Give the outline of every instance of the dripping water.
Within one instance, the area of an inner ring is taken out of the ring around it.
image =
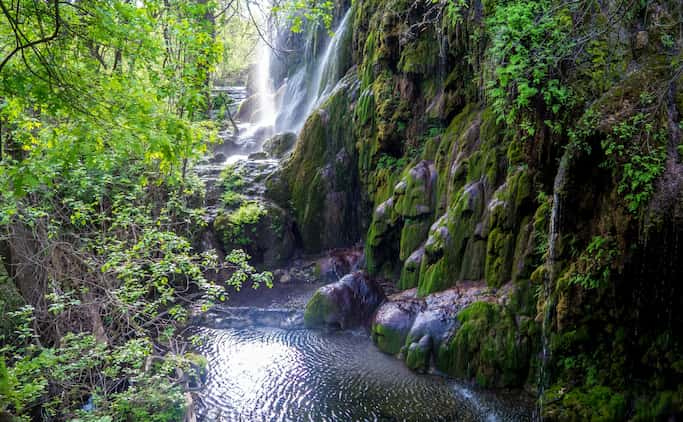
[[[552,329],[555,300],[553,290],[557,276],[559,258],[558,244],[561,236],[560,231],[563,208],[563,203],[567,182],[567,174],[572,151],[568,147],[562,158],[553,184],[553,197],[548,236],[548,253],[546,263],[547,272],[544,278],[543,292],[544,306],[544,315],[542,325],[542,351],[538,385],[539,394],[539,417],[543,412],[543,395],[549,383],[550,375],[549,365],[551,364],[550,333]]]

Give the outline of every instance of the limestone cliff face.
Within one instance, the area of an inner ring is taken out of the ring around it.
[[[391,278],[400,289],[416,288],[419,298],[471,281],[483,281],[492,291],[504,287],[512,299],[495,306],[474,305],[460,319],[469,332],[454,331],[438,352],[444,371],[476,379],[481,385],[526,385],[538,391],[544,417],[558,420],[619,419],[651,419],[680,412],[683,407],[682,229],[683,169],[681,162],[681,115],[683,108],[681,4],[672,0],[633,4],[545,1],[519,2],[416,2],[400,0],[366,0],[353,3],[352,67],[340,89],[305,124],[278,192],[292,203],[305,250],[318,250],[365,239],[366,268],[371,275]],[[463,355],[471,365],[464,371]]]

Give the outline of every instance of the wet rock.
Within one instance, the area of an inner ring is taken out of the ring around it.
[[[293,148],[297,138],[295,133],[289,132],[280,133],[273,136],[266,140],[263,145],[263,150],[270,156],[274,158],[282,158]]]
[[[264,140],[269,137],[273,135],[275,129],[271,126],[262,126],[255,130],[252,137],[255,143],[259,144]]]
[[[412,168],[404,179],[395,186],[394,191],[395,204],[394,208],[397,213],[405,217],[413,218],[423,216],[431,213],[434,208],[434,189],[436,185],[436,180],[437,174],[433,164],[428,161],[421,161]]]
[[[363,253],[361,248],[346,248],[344,249],[337,249],[328,251],[325,255],[317,257],[309,257],[302,259],[296,259],[289,261],[287,267],[278,269],[273,271],[274,281],[281,284],[298,283],[315,283],[319,282],[330,283],[337,282],[346,275],[350,273],[355,272],[359,269],[363,261]]]
[[[261,100],[261,95],[255,94],[246,98],[240,105],[236,114],[235,118],[240,121],[253,121],[252,118],[253,114],[257,111],[259,104]]]
[[[264,152],[257,152],[249,155],[248,158],[250,160],[263,160],[268,158],[268,154],[267,154]]]
[[[372,330],[371,335],[373,340],[379,349],[386,353],[393,354],[398,354],[405,344],[406,339],[416,316],[419,310],[422,305],[419,301],[406,299],[408,300],[393,301],[387,302],[380,307],[372,320]]]
[[[214,155],[210,160],[209,162],[213,164],[220,163],[222,163],[226,161],[226,156],[222,152],[218,152],[214,154]]]
[[[381,288],[375,281],[370,279],[363,272],[356,272],[345,276],[339,281],[322,287],[318,290],[307,304],[304,316],[304,322],[307,327],[333,327],[345,329],[359,326],[366,323],[379,304],[384,300],[385,296]]]
[[[439,369],[452,375],[467,378],[476,378],[478,383],[485,386],[520,386],[525,381],[530,341],[535,324],[528,318],[517,325],[505,305],[514,291],[513,287],[508,285],[496,291],[489,289],[485,282],[462,282],[455,287],[419,298],[416,289],[410,289],[390,296],[378,309],[372,321],[372,338],[379,349],[403,359],[409,368],[421,372],[427,371],[433,362]]]
[[[406,352],[406,357],[405,361],[408,368],[419,372],[425,372],[429,369],[430,363],[430,357],[432,350],[432,339],[429,335],[425,335],[417,342],[411,343]]]
[[[516,321],[515,317],[501,304],[488,301],[479,300],[470,304],[457,314],[458,327],[451,336],[441,344],[436,361],[437,368],[453,376],[475,380],[481,387],[510,387],[523,385],[528,375],[532,339],[536,325],[527,318],[525,321]]]
[[[419,273],[421,265],[425,252],[423,244],[422,246],[413,252],[406,260],[403,267],[398,287],[403,290],[416,287],[419,279]]]
[[[407,337],[407,344],[413,343],[419,340],[425,336],[429,336],[433,340],[436,347],[438,347],[451,329],[455,326],[455,314],[459,308],[458,306],[441,306],[432,304],[428,304],[426,308],[417,315]],[[457,303],[458,296],[454,295],[447,301]]]
[[[349,169],[357,169],[358,157],[355,138],[350,123],[354,116],[352,106],[359,82],[355,73],[350,73],[348,80],[340,82],[320,108],[310,114],[300,133],[293,152],[283,166],[283,184],[273,184],[273,191],[293,209],[300,235],[302,248],[309,253],[316,253],[326,249],[344,247],[355,244],[361,237],[363,232],[361,218],[364,206],[358,173]],[[332,228],[344,228],[339,231]]]

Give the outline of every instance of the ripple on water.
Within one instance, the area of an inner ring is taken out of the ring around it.
[[[206,387],[199,397],[199,413],[203,421],[428,421],[477,421],[482,420],[521,421],[530,419],[528,407],[515,400],[502,398],[470,389],[460,384],[435,376],[416,375],[403,366],[400,361],[377,350],[365,334],[344,332],[328,334],[309,330],[286,330],[270,328],[249,328],[245,329],[201,329],[208,341],[202,350],[209,360],[209,374]]]

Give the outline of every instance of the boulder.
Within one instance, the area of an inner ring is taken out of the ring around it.
[[[289,132],[279,133],[266,140],[263,145],[263,149],[270,157],[277,158],[282,158],[292,149],[296,142],[297,137],[295,133]]]
[[[251,256],[254,262],[268,268],[285,263],[292,256],[295,246],[295,238],[293,224],[287,212],[273,203],[265,201],[244,201],[235,209],[228,209],[220,210],[214,221],[214,228],[225,251],[236,249],[243,249]]]
[[[240,104],[237,112],[234,118],[240,121],[253,121],[252,117],[258,109],[261,99],[260,95],[255,94],[248,97]]]
[[[430,363],[430,358],[433,346],[432,345],[432,339],[429,335],[425,335],[417,342],[411,343],[406,352],[405,363],[408,368],[420,372],[425,372],[429,369]]]
[[[372,330],[371,335],[373,340],[379,349],[386,353],[393,354],[397,354],[402,350],[415,318],[422,304],[418,301],[402,300],[387,302],[380,307],[374,317],[372,323]]]
[[[344,329],[360,326],[367,322],[375,310],[385,298],[383,290],[374,280],[370,279],[362,272],[357,272],[347,275],[337,282],[319,288],[305,307],[304,322],[307,327],[332,327]]]
[[[423,160],[415,165],[401,181],[394,187],[395,207],[395,211],[400,215],[409,218],[414,218],[427,215],[433,212],[434,206],[434,189],[436,185],[436,180],[437,174],[435,169],[433,163]]]

